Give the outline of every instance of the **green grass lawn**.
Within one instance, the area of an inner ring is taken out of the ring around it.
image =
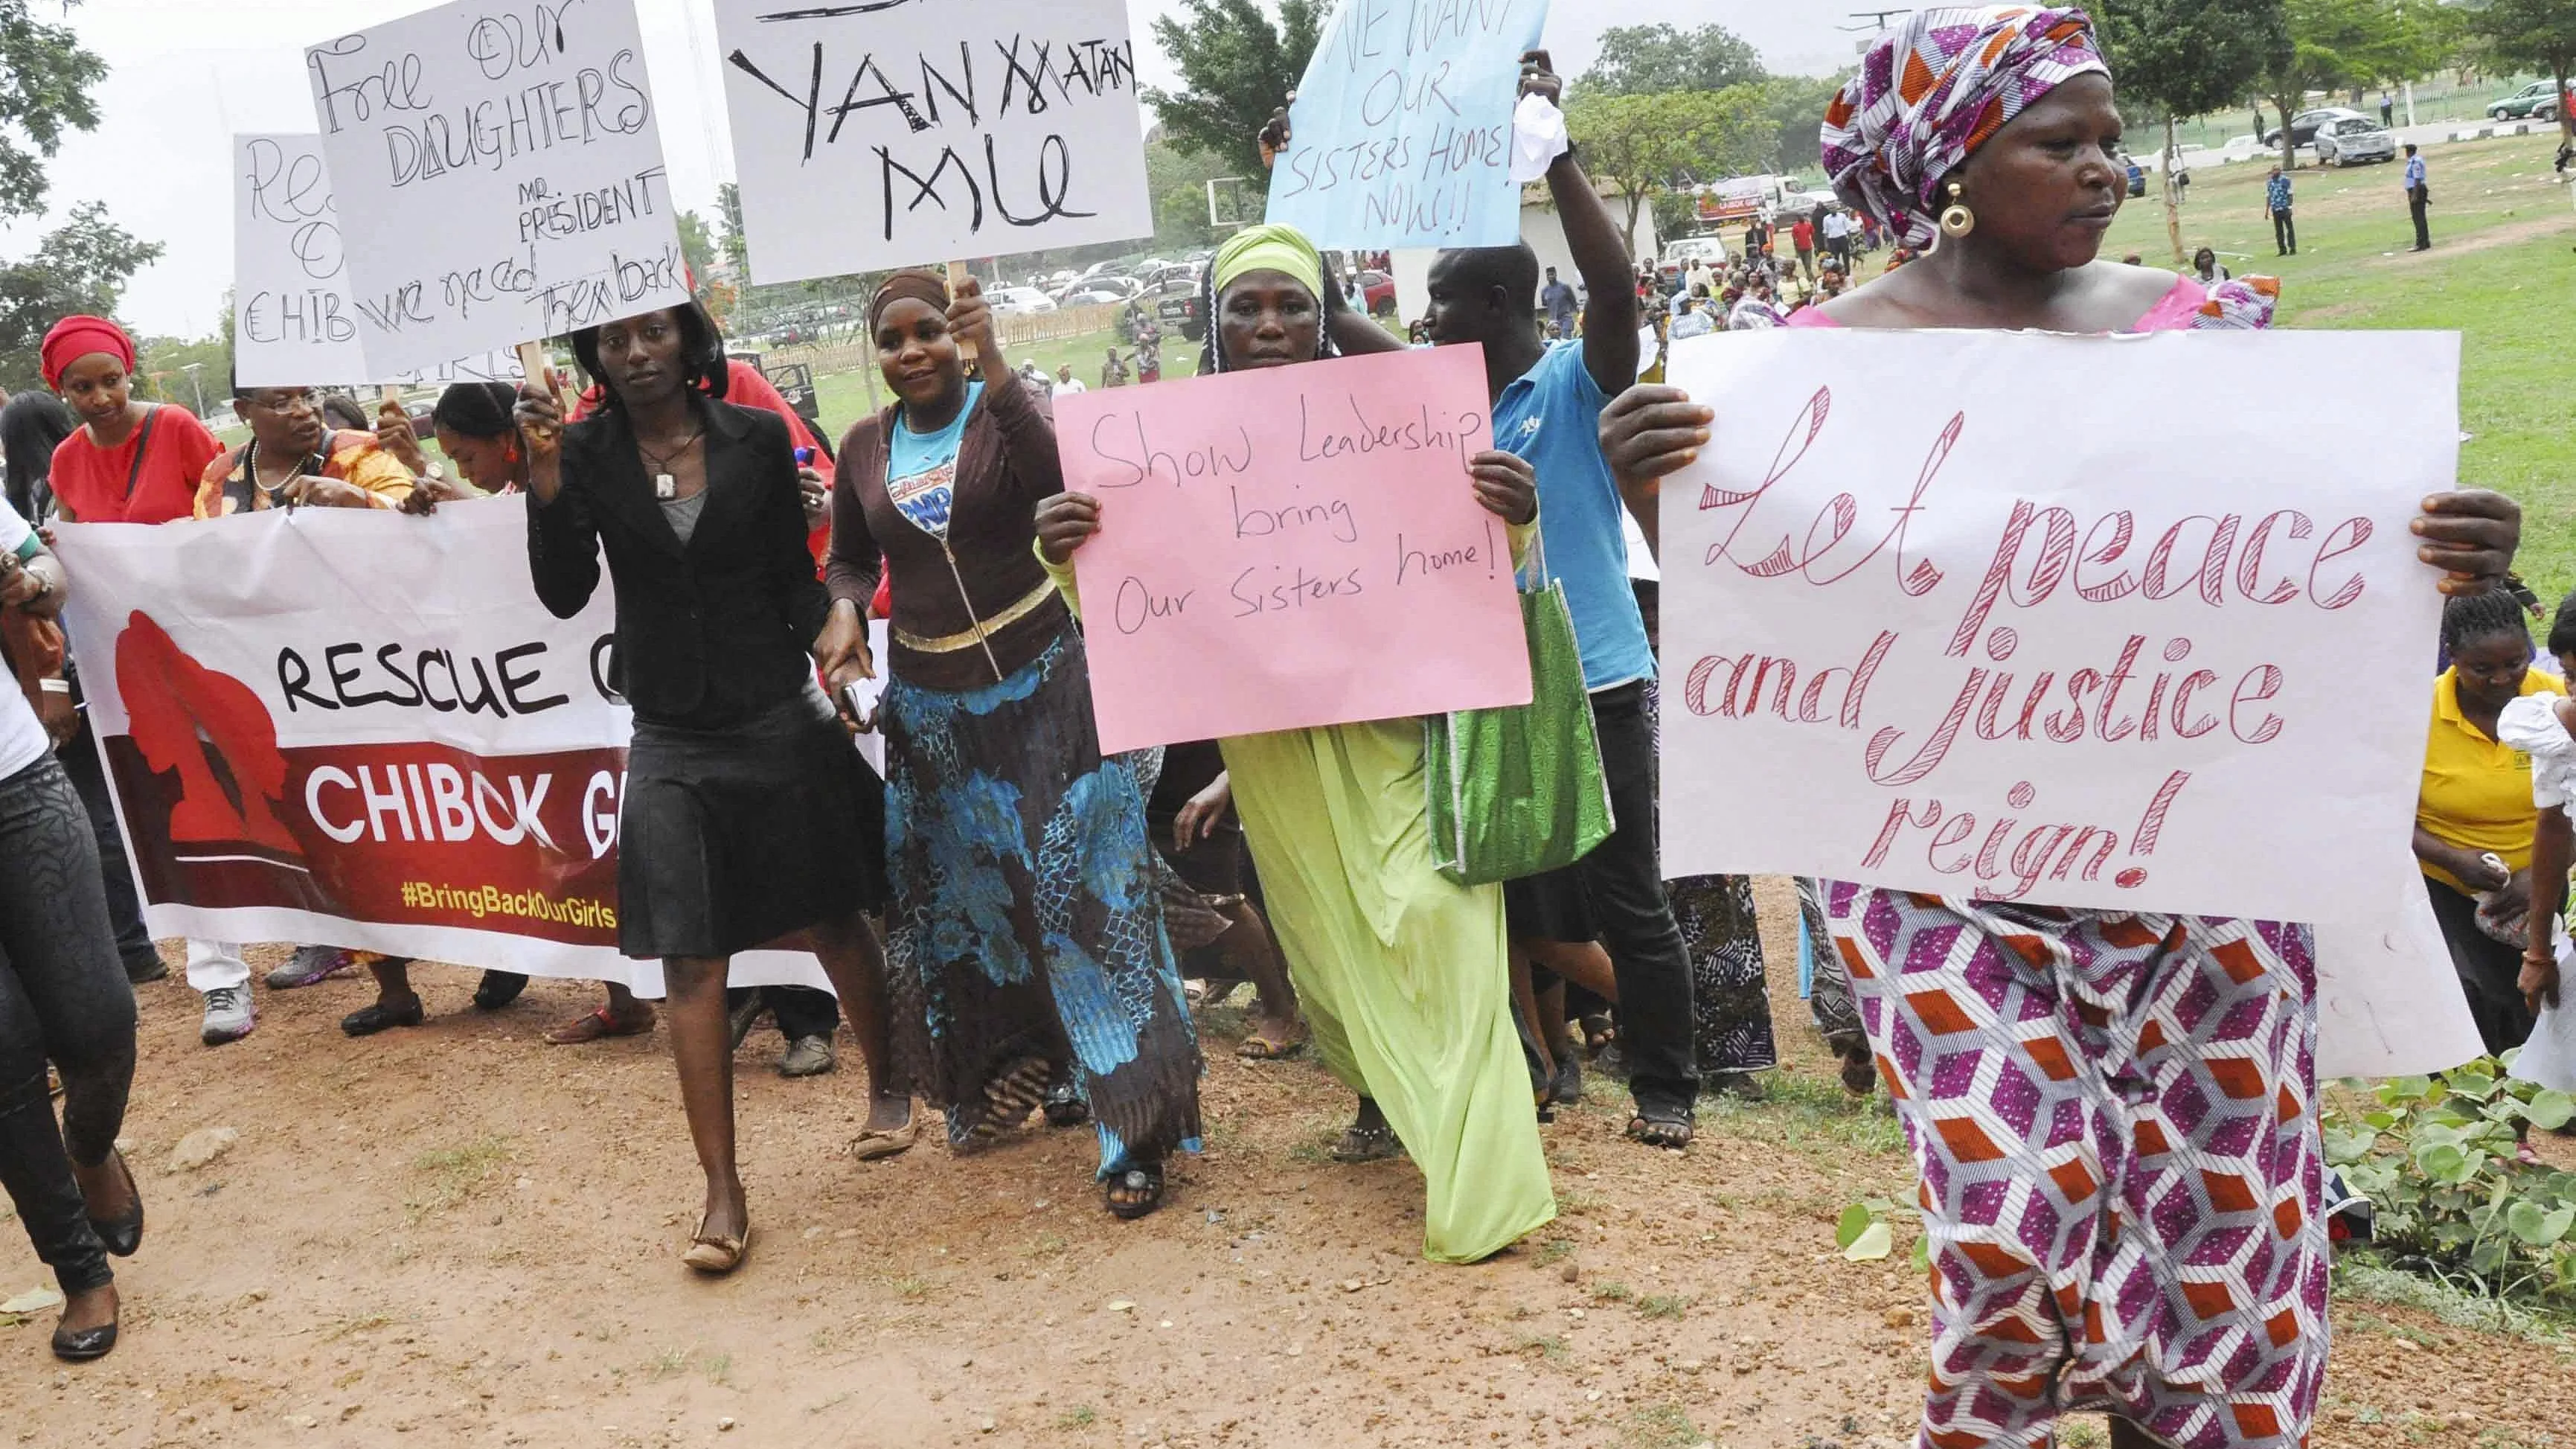
[[[2576,330],[2576,218],[2568,188],[2552,181],[2553,136],[2528,136],[2427,148],[2434,251],[2414,255],[2399,165],[2296,172],[2299,255],[2278,258],[2262,207],[2264,167],[2242,164],[2196,172],[2182,222],[2185,249],[2208,244],[2239,275],[2269,273],[2282,281],[2280,324],[2289,327],[2458,330],[2463,336],[2461,482],[2511,493],[2527,510],[2520,569],[2550,605],[2576,582],[2576,426],[2565,367]],[[2152,190],[2148,199],[2128,203],[2105,245],[2110,256],[2139,251],[2150,265],[2171,265],[2161,202]],[[2407,405],[2405,381],[2394,379],[2384,405]]]

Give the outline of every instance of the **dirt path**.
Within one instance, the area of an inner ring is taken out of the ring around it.
[[[544,982],[498,1017],[470,1011],[471,973],[426,969],[429,1027],[351,1043],[334,1026],[370,989],[352,980],[270,997],[254,1038],[214,1052],[195,1043],[194,999],[175,979],[144,989],[144,1056],[129,1126],[151,1222],[143,1255],[121,1268],[128,1339],[103,1365],[66,1372],[45,1353],[51,1314],[0,1333],[0,1441],[49,1446],[242,1445],[1248,1446],[1473,1445],[1891,1449],[1908,1441],[1926,1357],[1907,1228],[1886,1263],[1851,1265],[1833,1252],[1832,1221],[1846,1202],[1908,1188],[1892,1122],[1843,1103],[1784,968],[1773,973],[1786,1068],[1765,1105],[1711,1105],[1698,1147],[1677,1160],[1620,1141],[1620,1101],[1605,1087],[1545,1130],[1565,1216],[1518,1251],[1474,1269],[1421,1262],[1418,1180],[1406,1163],[1342,1169],[1321,1155],[1346,1105],[1313,1063],[1239,1064],[1234,1012],[1210,1022],[1209,1152],[1182,1172],[1173,1206],[1137,1226],[1108,1221],[1088,1183],[1089,1137],[1042,1132],[974,1160],[931,1146],[864,1168],[839,1153],[863,1115],[856,1073],[792,1084],[771,1073],[781,1043],[765,1026],[740,1056],[742,1155],[759,1234],[748,1269],[727,1282],[694,1282],[675,1260],[697,1192],[661,1037],[547,1049],[537,1031],[588,1002],[584,987]],[[2498,1449],[2566,1442],[2576,1371],[2568,1350],[2462,1332],[2415,1311],[2346,1301],[2320,1444]],[[215,1124],[239,1129],[239,1145],[204,1170],[164,1173],[179,1136]],[[0,1297],[42,1280],[15,1224],[0,1230]],[[1788,896],[1765,883],[1766,933],[1784,963]]]

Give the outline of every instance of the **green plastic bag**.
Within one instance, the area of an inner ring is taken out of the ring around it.
[[[1448,879],[1470,886],[1527,877],[1571,864],[1599,845],[1613,830],[1613,816],[1576,638],[1561,585],[1546,573],[1542,555],[1533,554],[1532,572],[1545,586],[1518,594],[1531,663],[1533,699],[1529,705],[1464,711],[1427,718],[1425,775],[1429,793],[1429,825],[1435,864]]]

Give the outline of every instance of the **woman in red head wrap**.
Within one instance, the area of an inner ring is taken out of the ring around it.
[[[112,321],[76,314],[59,320],[41,342],[40,360],[45,380],[67,403],[84,425],[56,448],[50,480],[60,515],[65,521],[155,523],[192,517],[197,483],[208,463],[224,450],[214,437],[187,408],[151,404],[132,398],[128,387],[137,356],[131,338]]]

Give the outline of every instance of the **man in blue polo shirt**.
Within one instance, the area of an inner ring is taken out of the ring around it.
[[[1629,580],[1621,503],[1598,442],[1599,417],[1608,399],[1634,383],[1638,362],[1638,313],[1627,248],[1614,221],[1570,150],[1552,163],[1546,176],[1572,257],[1588,291],[1581,342],[1547,343],[1536,322],[1540,269],[1531,247],[1444,250],[1429,271],[1429,333],[1435,345],[1482,344],[1487,368],[1495,445],[1530,460],[1538,474],[1541,534],[1547,566],[1566,590],[1590,694],[1617,828],[1605,843],[1572,867],[1505,886],[1514,945],[1545,962],[1560,948],[1598,940],[1609,949],[1616,981],[1620,1030],[1636,1105],[1629,1136],[1673,1149],[1689,1143],[1698,1082],[1693,1054],[1690,965],[1663,887],[1656,842],[1656,752],[1643,693],[1657,666]],[[1556,99],[1562,88],[1543,51],[1525,57],[1521,92]]]

